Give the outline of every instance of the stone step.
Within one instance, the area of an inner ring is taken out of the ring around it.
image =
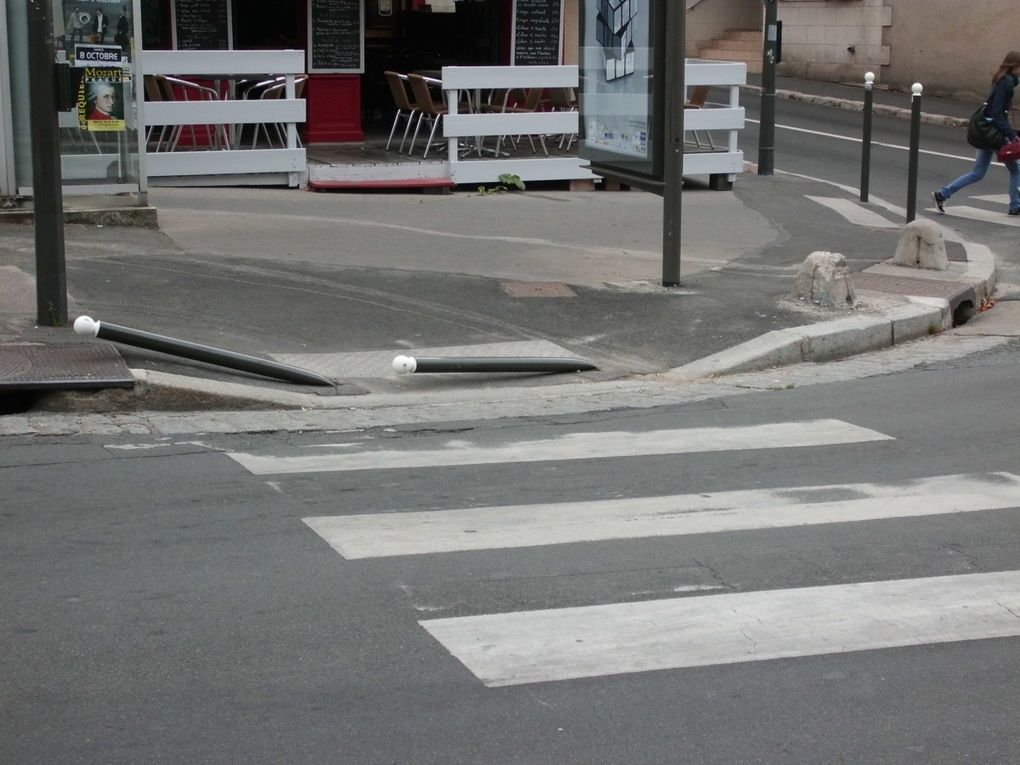
[[[762,35],[761,30],[729,30],[724,33],[724,39],[731,40],[753,41],[759,44],[761,43]]]
[[[712,48],[717,49],[749,51],[760,51],[762,47],[762,43],[761,39],[749,40],[738,39],[734,40],[724,38],[713,40],[711,44]]]

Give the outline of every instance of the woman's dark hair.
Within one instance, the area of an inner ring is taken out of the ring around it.
[[[993,86],[998,83],[1000,79],[1012,69],[1016,67],[1020,67],[1020,51],[1010,51],[1004,58],[1003,62],[998,68],[992,79]]]

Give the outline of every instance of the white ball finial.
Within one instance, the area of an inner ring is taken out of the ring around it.
[[[392,362],[392,368],[399,374],[410,374],[414,372],[416,368],[416,361],[413,356],[397,355]]]
[[[875,74],[869,71],[865,73],[864,78],[866,84],[869,85],[873,84],[875,80]]]
[[[923,92],[923,85],[920,83],[914,83],[911,88],[912,95],[917,96],[921,96]]]
[[[99,322],[94,321],[91,317],[83,315],[78,317],[74,322],[73,327],[75,334],[80,335],[86,335],[97,336],[99,329]]]

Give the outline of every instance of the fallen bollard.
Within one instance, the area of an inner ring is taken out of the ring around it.
[[[447,358],[443,357],[417,357],[397,355],[392,362],[393,369],[400,374],[425,373],[482,373],[497,372],[520,373],[555,373],[598,370],[595,365],[579,359],[555,357],[496,357],[492,358],[476,357]]]
[[[73,324],[74,332],[79,335],[91,335],[101,339],[165,353],[238,370],[267,376],[290,382],[334,387],[335,383],[322,375],[288,365],[242,354],[104,322],[96,321],[87,316],[79,316]]]

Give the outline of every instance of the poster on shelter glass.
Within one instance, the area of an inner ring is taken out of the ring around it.
[[[583,127],[585,148],[642,160],[650,159],[651,121],[650,109],[651,75],[651,17],[649,0],[584,0],[581,60],[585,123]]]

